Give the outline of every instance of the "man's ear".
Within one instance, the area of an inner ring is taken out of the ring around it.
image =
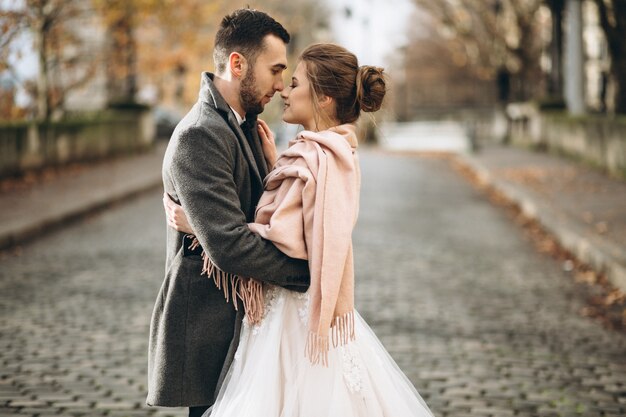
[[[230,71],[235,78],[241,78],[245,75],[246,67],[247,69],[247,64],[246,60],[240,53],[236,52],[232,52],[229,56],[229,67]]]

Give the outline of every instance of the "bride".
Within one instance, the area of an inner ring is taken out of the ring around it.
[[[316,44],[307,48],[302,54],[289,86],[281,94],[284,101],[284,122],[303,125],[304,129],[278,158],[272,131],[259,119],[258,128],[268,166],[274,167],[265,180],[265,191],[257,207],[255,221],[248,227],[273,243],[288,256],[308,260],[311,274],[311,284],[307,293],[303,294],[261,283],[251,278],[233,276],[218,270],[205,254],[205,271],[234,303],[243,302],[246,314],[234,360],[212,406],[204,415],[214,417],[424,417],[433,415],[423,400],[354,307],[354,278],[351,234],[358,215],[360,173],[356,150],[358,142],[354,124],[362,111],[371,112],[379,109],[386,91],[383,69],[359,65],[354,54],[339,46],[331,44]],[[170,202],[168,222],[182,232],[193,234],[182,208]]]

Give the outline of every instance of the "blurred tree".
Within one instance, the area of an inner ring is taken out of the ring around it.
[[[9,56],[11,52],[11,44],[20,34],[24,29],[24,23],[25,23],[22,10],[10,10],[0,9],[0,72],[6,71],[12,69],[9,60]]]
[[[189,61],[196,56],[204,56],[211,51],[212,36],[208,36],[208,32],[215,28],[214,22],[219,12],[224,9],[227,2],[223,0],[208,2],[196,0],[93,0],[93,4],[103,17],[108,36],[107,63],[108,94],[110,103],[133,102],[139,87],[140,79],[151,80],[173,77],[178,95],[182,95],[184,90],[184,78]]]
[[[466,56],[468,63],[479,71],[489,73],[494,77],[499,72],[508,71],[511,77],[511,98],[515,100],[526,100],[536,95],[540,86],[541,75],[540,60],[542,49],[542,39],[539,32],[544,21],[536,18],[544,0],[414,0],[418,7],[430,14],[444,37],[459,40],[462,47],[461,52]],[[454,43],[455,49],[460,43]]]
[[[20,35],[23,30],[23,20],[20,13],[13,10],[6,10],[2,9],[0,12],[0,119],[8,120],[14,118],[17,109],[15,105],[15,85],[8,86],[8,79],[14,80],[17,78],[14,70],[11,65],[10,57],[12,52],[12,44],[16,38]],[[5,74],[4,78],[1,74]]]
[[[461,40],[442,36],[430,16],[418,10],[412,18],[415,23],[410,30],[408,44],[403,49],[401,61],[391,65],[402,69],[393,75],[394,86],[392,99],[398,120],[403,121],[421,117],[428,115],[435,118],[452,111],[470,108],[475,109],[491,107],[495,104],[499,96],[495,76],[491,71],[475,65],[471,65]],[[502,93],[509,92],[505,85]]]
[[[106,50],[107,85],[110,104],[134,102],[140,85],[154,85],[159,92],[159,97],[172,96],[174,100],[184,101],[189,68],[195,68],[197,60],[207,61],[212,51],[212,43],[217,24],[228,7],[234,7],[232,1],[218,0],[209,2],[197,0],[92,0],[94,6],[103,19],[107,32],[108,44]],[[199,79],[199,71],[193,75]]]
[[[207,70],[211,62],[214,37],[222,17],[232,8],[236,8],[236,1],[218,0],[207,2],[196,0],[181,0],[177,1],[165,0],[156,1],[157,7],[144,0],[142,21],[137,31],[137,41],[140,47],[138,59],[138,66],[144,85],[149,84],[156,85],[161,99],[182,110],[190,103],[197,99],[201,71]]]
[[[200,72],[212,69],[212,50],[215,33],[223,16],[235,9],[249,4],[273,15],[287,27],[295,37],[289,49],[292,54],[314,40],[323,11],[311,0],[295,0],[288,2],[276,0],[253,1],[237,0],[3,0],[0,15],[0,71],[9,67],[10,45],[21,45],[16,40],[21,33],[30,32],[33,36],[33,45],[39,59],[37,82],[37,106],[40,117],[48,118],[55,109],[62,108],[68,92],[94,79],[86,91],[96,94],[105,93],[108,103],[126,103],[135,101],[138,91],[145,86],[149,91],[150,102],[165,101],[169,107],[184,108],[196,99],[200,80]],[[106,84],[106,91],[101,87]]]
[[[614,100],[616,113],[626,113],[626,1],[622,0],[595,0],[599,11],[601,24],[606,38],[611,59],[611,73],[615,86],[615,95]]]
[[[131,0],[95,0],[94,4],[102,13],[106,28],[107,44],[106,48],[107,98],[109,104],[131,103],[135,101],[135,96],[137,92],[137,44],[135,38],[135,27],[137,23],[136,8],[140,2]]]
[[[140,86],[155,85],[160,99],[169,107],[174,107],[182,111],[190,104],[196,101],[202,71],[212,70],[213,65],[212,56],[215,33],[223,17],[237,8],[249,6],[267,12],[286,26],[292,36],[288,51],[293,61],[297,53],[306,45],[317,39],[316,32],[325,28],[323,9],[311,0],[293,0],[289,2],[278,0],[249,1],[243,0],[215,0],[208,2],[200,0],[132,0],[135,5],[135,39],[137,50],[137,68]]]
[[[22,1],[13,1],[2,13],[2,32],[8,35],[0,42],[3,51],[0,55],[2,69],[9,68],[8,55],[9,46],[25,29],[32,34],[38,62],[37,89],[37,118],[49,119],[54,110],[62,110],[67,92],[82,85],[92,77],[95,70],[95,62],[86,65],[81,58],[82,52],[82,41],[70,28],[72,22],[84,12],[84,4],[79,0],[26,0]]]

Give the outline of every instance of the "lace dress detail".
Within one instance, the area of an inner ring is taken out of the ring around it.
[[[343,367],[343,374],[346,385],[351,393],[357,393],[361,391],[362,387],[361,367],[360,360],[349,345],[339,347],[342,351]]]
[[[281,302],[284,302],[284,297],[277,297],[282,288],[271,285],[266,285],[264,288],[265,298],[265,302],[264,313],[262,318],[259,323],[252,325],[252,334],[256,335],[264,329],[268,320],[268,317],[272,315],[273,312]],[[245,322],[249,325],[249,323],[246,316]]]
[[[433,417],[426,404],[410,382],[394,362],[370,328],[356,310],[354,315],[356,339],[345,345],[329,349],[328,366],[313,365],[305,355],[309,315],[309,295],[290,291],[269,285],[264,287],[265,307],[264,314],[259,324],[252,324],[245,318],[242,327],[237,352],[214,404],[203,417],[363,417],[383,416],[404,417]]]
[[[251,325],[248,316],[244,316],[243,323],[243,329],[246,333],[250,333],[253,335],[257,335],[263,331],[272,313],[280,302],[283,297],[279,297],[279,292],[283,289],[272,285],[266,285],[264,288],[264,313],[262,318],[258,323]],[[234,356],[234,361],[240,361],[242,358],[242,349],[238,348],[237,349]]]
[[[300,321],[304,326],[308,325],[310,298],[308,292],[306,293],[298,293],[295,298],[298,300],[299,306],[298,310],[298,314]]]

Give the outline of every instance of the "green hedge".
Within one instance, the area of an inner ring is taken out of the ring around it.
[[[36,122],[31,121],[0,123],[0,176],[16,175],[28,170],[37,169],[79,161],[100,159],[119,154],[134,152],[150,147],[153,142],[153,125],[149,111],[106,111],[87,115],[75,116],[59,121]]]

